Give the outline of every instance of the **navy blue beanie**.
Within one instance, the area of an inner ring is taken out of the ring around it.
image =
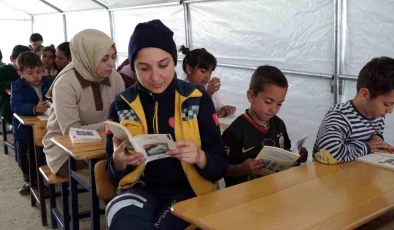
[[[151,21],[140,23],[136,26],[132,35],[129,42],[128,55],[130,65],[133,72],[135,72],[134,67],[134,61],[137,55],[138,51],[144,48],[149,47],[159,48],[169,53],[173,58],[175,66],[177,63],[177,51],[173,36],[174,33],[159,20],[157,19]]]

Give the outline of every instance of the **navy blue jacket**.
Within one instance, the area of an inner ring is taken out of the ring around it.
[[[201,148],[206,153],[207,161],[207,167],[202,170],[196,167],[198,172],[206,179],[213,181],[221,179],[224,175],[228,166],[228,160],[220,133],[219,125],[215,123],[214,116],[216,112],[211,98],[205,90],[201,89],[202,95],[199,105],[198,122],[201,141]],[[191,85],[180,80],[174,77],[173,81],[163,93],[159,94],[151,93],[147,90],[139,83],[125,90],[122,94],[137,92],[140,98],[147,121],[153,121],[154,111],[154,104],[158,102],[158,126],[161,133],[170,133],[175,141],[175,136],[174,129],[170,124],[171,117],[174,117],[175,105],[174,99],[177,86],[182,87],[190,87]],[[173,158],[167,158],[156,161],[148,162],[141,180],[145,183],[147,187],[158,189],[166,188],[187,189],[192,190],[184,172],[180,160]],[[117,172],[112,165],[112,160],[113,146],[112,139],[113,135],[109,132],[107,135],[107,172],[112,183],[117,186],[122,177],[133,171],[133,167],[129,166],[124,172]],[[109,119],[119,123],[120,121],[118,114],[119,110],[131,108],[122,100],[117,100],[109,107]],[[148,129],[148,133],[154,134],[153,122],[147,122]]]
[[[11,108],[13,112],[19,115],[26,116],[34,116],[36,115],[33,109],[39,102],[39,98],[33,87],[28,84],[25,79],[21,79],[16,81],[11,84]],[[14,138],[17,142],[22,142],[27,143],[27,127],[23,125],[14,117],[12,122]],[[42,98],[44,101],[48,99],[45,96],[50,87],[53,81],[43,78],[41,82],[42,88],[41,87]]]

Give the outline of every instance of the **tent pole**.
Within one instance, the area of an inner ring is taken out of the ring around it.
[[[334,97],[334,104],[338,104],[338,77],[340,73],[340,44],[340,33],[339,29],[340,25],[340,17],[339,13],[340,7],[340,0],[334,0],[334,69],[333,80],[332,84]]]

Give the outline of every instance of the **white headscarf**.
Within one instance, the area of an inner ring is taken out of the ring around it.
[[[74,69],[86,80],[92,82],[100,82],[106,78],[98,77],[96,73],[97,68],[100,63],[102,59],[107,53],[111,46],[114,46],[114,43],[109,36],[102,32],[98,30],[91,29],[87,29],[81,31],[74,36],[70,42],[70,48],[72,60],[58,75],[53,82],[46,96],[50,98],[52,97],[52,93],[53,87],[56,81],[62,76],[70,70]]]

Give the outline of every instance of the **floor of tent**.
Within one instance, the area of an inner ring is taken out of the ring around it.
[[[49,200],[47,200],[47,204],[48,222],[49,226],[45,227],[41,226],[41,221],[39,207],[31,207],[30,202],[30,195],[24,196],[19,195],[18,190],[22,185],[23,183],[21,172],[14,159],[14,151],[10,149],[9,155],[5,155],[2,147],[0,147],[0,207],[1,211],[0,220],[1,225],[0,229],[26,230],[27,229],[51,229],[50,225],[49,206]],[[384,215],[383,215],[360,227],[358,230],[367,230],[371,229],[386,230],[394,230],[394,210]],[[88,210],[89,206],[89,198],[87,193],[80,194],[79,202],[80,210]],[[80,220],[80,230],[86,230],[90,229],[90,219]],[[101,217],[101,229],[105,229],[105,222],[103,214]],[[61,207],[60,197],[58,199],[58,207]],[[10,134],[8,138],[13,138]]]

